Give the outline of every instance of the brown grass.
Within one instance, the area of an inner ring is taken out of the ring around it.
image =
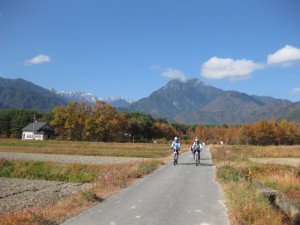
[[[222,154],[225,156],[237,157],[242,158],[246,157],[247,158],[255,157],[262,158],[269,158],[267,157],[274,158],[300,158],[300,146],[261,146],[239,145],[235,145],[231,146],[225,145],[215,145],[212,149],[219,150],[220,150],[218,154]]]
[[[269,202],[256,191],[246,179],[251,180],[256,180],[289,196],[296,204],[300,204],[300,179],[299,175],[300,169],[298,166],[289,166],[288,159],[300,158],[300,146],[229,146],[223,145],[221,146],[211,146],[211,151],[213,160],[217,167],[217,173],[222,175],[222,179],[218,178],[225,192],[226,199],[230,214],[231,220],[236,224],[289,224],[291,223],[281,211],[275,207],[271,206]],[[264,158],[262,157],[273,158],[274,160],[269,159],[266,164],[247,160],[254,157]],[[276,159],[284,157],[287,165],[282,165],[276,164]],[[226,181],[226,176],[231,179]],[[242,176],[242,179],[236,176]]]
[[[276,210],[267,202],[265,198],[245,182],[241,182],[237,183],[223,183],[222,187],[226,195],[227,201],[227,206],[229,210],[229,216],[232,224],[237,225],[263,225],[267,224],[278,225],[287,224],[284,219],[286,218],[284,214],[278,210]]]
[[[0,151],[5,152],[37,153],[58,154],[84,155],[99,156],[131,157],[154,158],[160,158],[168,156],[170,152],[169,144],[139,143],[118,143],[96,142],[75,142],[47,140],[48,141],[27,141],[17,140],[1,139],[0,144]]]

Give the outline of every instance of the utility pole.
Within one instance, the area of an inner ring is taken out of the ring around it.
[[[35,127],[36,117],[34,113],[33,115],[33,134],[32,138],[34,141],[34,137]]]

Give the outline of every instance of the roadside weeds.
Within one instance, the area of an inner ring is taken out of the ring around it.
[[[274,188],[280,192],[285,194],[297,202],[300,203],[300,186],[299,167],[275,164],[276,159],[278,162],[278,156],[283,158],[294,157],[300,158],[299,146],[288,147],[288,150],[282,146],[275,147],[249,146],[224,146],[212,146],[210,147],[214,162],[217,168],[217,181],[221,184],[226,200],[226,204],[228,209],[228,213],[233,224],[254,225],[266,224],[283,225],[289,225],[294,224],[283,211],[274,205],[257,189],[251,183],[257,180],[267,187]],[[277,158],[265,164],[253,162],[254,160],[249,161],[248,158],[257,158],[255,157]]]

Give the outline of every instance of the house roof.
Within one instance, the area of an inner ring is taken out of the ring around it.
[[[26,126],[21,130],[24,131],[33,131],[33,129],[34,128],[34,130],[37,131],[44,127],[44,126],[48,124],[47,122],[34,122],[34,127],[33,126],[33,123],[31,123]]]

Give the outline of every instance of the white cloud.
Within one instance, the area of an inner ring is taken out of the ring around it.
[[[252,62],[254,61],[244,59],[240,60],[234,60],[230,58],[223,58],[213,57],[209,59],[209,60],[202,64],[201,74],[205,77],[211,79],[222,79],[229,78],[235,80],[241,79],[245,79],[249,78],[251,73],[252,73],[256,70],[263,68],[263,65],[256,63]]]
[[[289,66],[296,62],[300,62],[300,49],[289,45],[284,46],[286,47],[280,49],[274,53],[269,55],[268,56],[267,63],[270,65]]]
[[[25,64],[26,65],[32,65],[44,63],[49,62],[51,61],[49,56],[43,55],[39,55],[35,57],[26,61]]]
[[[184,73],[179,70],[174,69],[170,68],[161,68],[161,67],[157,65],[153,65],[152,67],[151,65],[151,69],[155,70],[160,71],[162,76],[172,79],[176,79],[182,81],[180,82],[185,82],[189,79],[188,78]]]
[[[294,88],[291,92],[292,95],[295,95],[300,94],[300,88]]]
[[[188,79],[186,75],[180,71],[175,69],[169,68],[165,70],[161,73],[162,76],[167,77],[173,79],[177,79],[181,81],[182,82],[186,82]]]

